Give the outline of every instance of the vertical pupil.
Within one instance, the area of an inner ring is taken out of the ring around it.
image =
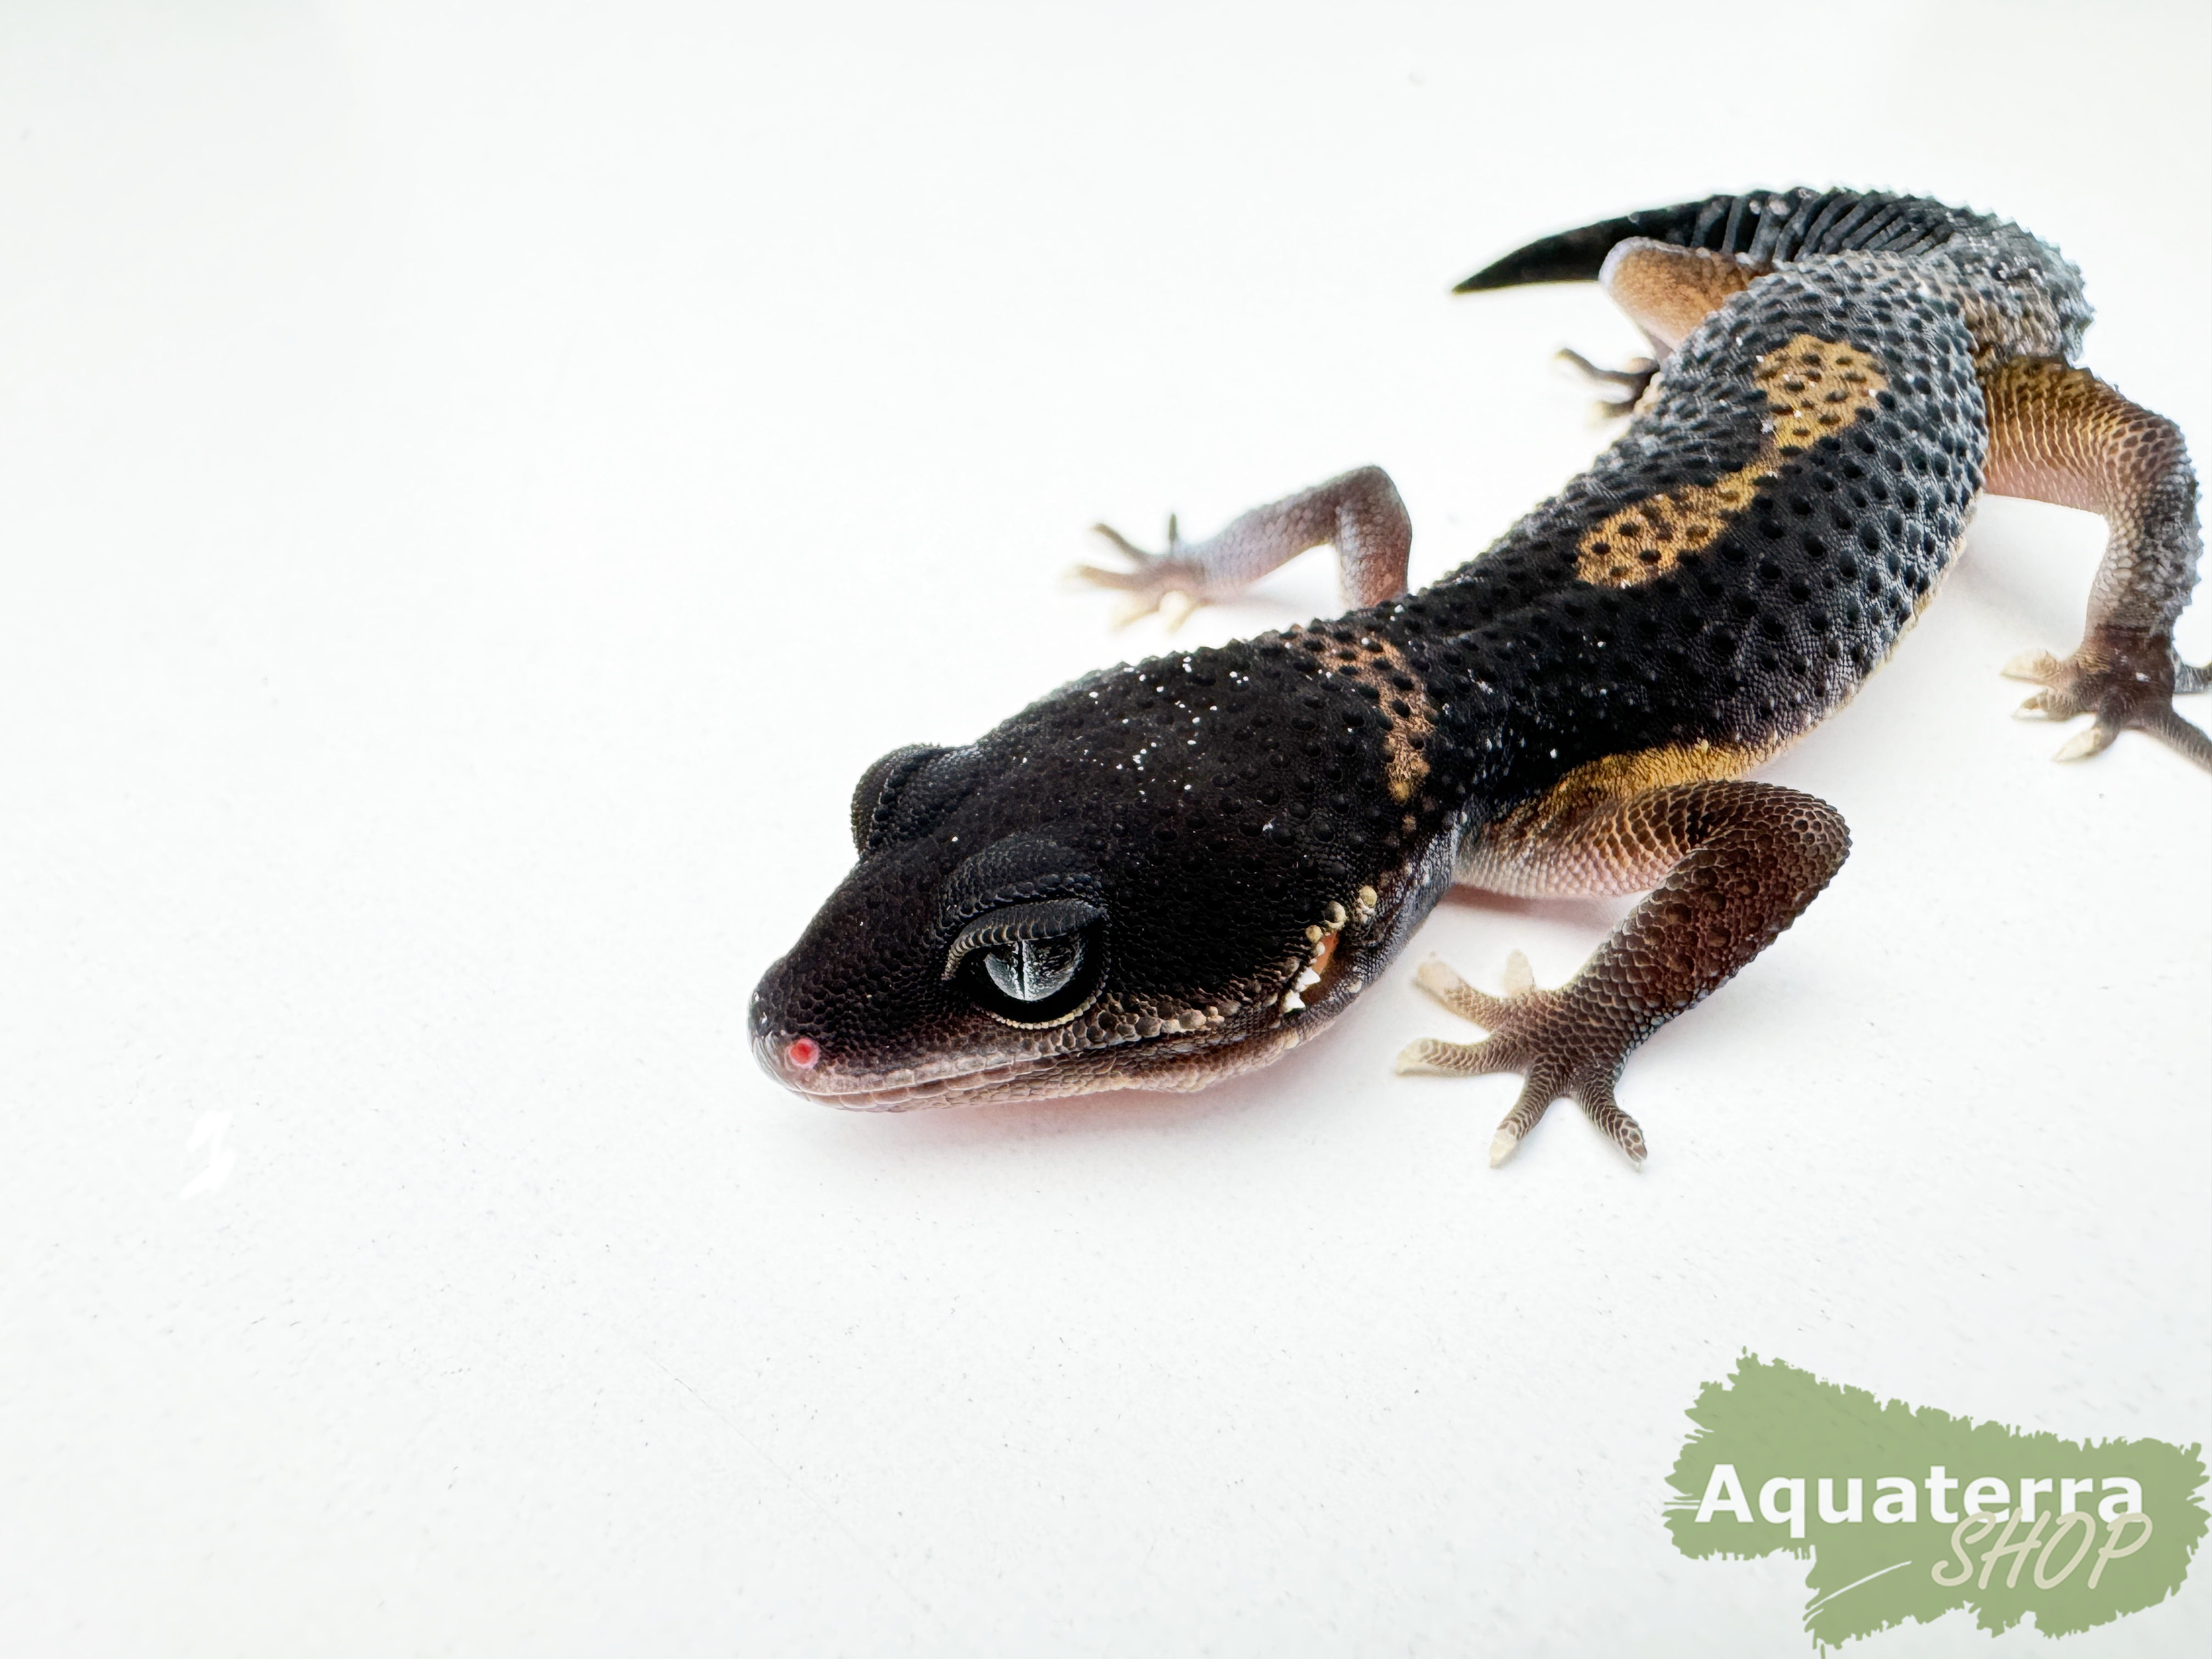
[[[1049,997],[1069,984],[1080,964],[1084,950],[1081,934],[1018,942],[993,949],[986,954],[985,967],[992,981],[1000,992],[1017,1001],[1035,1002]]]

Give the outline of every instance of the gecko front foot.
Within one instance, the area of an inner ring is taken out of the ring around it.
[[[1416,982],[1451,1010],[1493,1034],[1486,1041],[1472,1045],[1425,1039],[1409,1045],[1396,1058],[1398,1073],[1466,1076],[1519,1072],[1527,1079],[1517,1103],[1499,1126],[1490,1152],[1493,1169],[1505,1162],[1555,1099],[1569,1094],[1638,1169],[1648,1152],[1642,1129],[1613,1100],[1613,1085],[1634,1040],[1624,1040],[1614,1022],[1573,986],[1553,990],[1538,988],[1526,957],[1516,950],[1509,958],[1505,971],[1506,994],[1502,999],[1475,990],[1443,962],[1431,958],[1417,971]]]
[[[1175,515],[1170,514],[1165,552],[1156,554],[1138,548],[1106,524],[1094,525],[1093,532],[1107,539],[1133,567],[1127,570],[1108,569],[1087,564],[1078,565],[1071,574],[1078,579],[1130,593],[1131,599],[1115,617],[1115,626],[1123,626],[1164,609],[1170,632],[1207,601],[1206,574],[1198,559],[1187,556]]]
[[[2132,728],[2149,733],[2208,769],[2212,769],[2212,738],[2175,712],[2171,700],[2176,693],[2202,690],[2212,684],[2212,673],[2177,663],[2169,641],[2135,636],[2092,635],[2075,653],[2062,660],[2044,651],[2026,652],[2010,660],[2002,671],[2006,677],[2035,683],[2044,687],[2020,705],[2018,717],[2066,720],[2086,714],[2094,716],[2094,725],[2069,738],[2053,757],[2068,762],[2096,755],[2109,745],[2122,730]]]
[[[1589,381],[1601,387],[1620,387],[1623,395],[1600,398],[1596,408],[1601,419],[1622,418],[1632,415],[1659,373],[1660,365],[1653,359],[1638,357],[1616,370],[1601,368],[1571,349],[1563,348],[1557,354],[1558,359],[1571,367]]]

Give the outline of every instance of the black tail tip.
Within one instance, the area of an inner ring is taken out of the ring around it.
[[[1500,260],[1470,276],[1455,285],[1450,291],[1455,294],[1464,294],[1492,290],[1516,285],[1516,278],[1507,270],[1509,261]]]
[[[1454,293],[1480,292],[1534,283],[1595,281],[1612,246],[1626,237],[1638,234],[1638,227],[1630,219],[1605,222],[1540,239],[1507,254],[1455,285]]]

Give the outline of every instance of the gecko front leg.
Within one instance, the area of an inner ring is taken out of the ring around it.
[[[1814,797],[1777,786],[1723,779],[1662,786],[1617,795],[1579,784],[1485,830],[1465,878],[1478,885],[1526,894],[1651,892],[1565,987],[1540,990],[1516,951],[1503,999],[1478,992],[1438,961],[1425,965],[1416,981],[1450,1008],[1492,1033],[1479,1045],[1422,1039],[1399,1054],[1398,1072],[1461,1076],[1520,1072],[1526,1085],[1492,1141],[1492,1167],[1505,1162],[1555,1099],[1568,1094],[1636,1165],[1646,1157],[1644,1132],[1613,1097],[1626,1058],[1663,1024],[1711,994],[1769,945],[1826,886],[1849,852],[1849,834],[1838,812]]]
[[[1412,531],[1410,518],[1392,480],[1379,466],[1355,470],[1280,501],[1249,511],[1203,542],[1182,543],[1171,516],[1165,551],[1145,552],[1106,525],[1094,526],[1133,567],[1125,571],[1079,565],[1077,577],[1133,595],[1120,620],[1126,622],[1157,611],[1170,595],[1182,596],[1184,616],[1204,604],[1233,596],[1308,549],[1330,544],[1338,552],[1342,587],[1351,606],[1363,608],[1405,593]]]

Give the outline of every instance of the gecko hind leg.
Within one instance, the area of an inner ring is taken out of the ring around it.
[[[2087,371],[2053,360],[2020,358],[1984,372],[1983,384],[1990,428],[1986,486],[1992,493],[2031,498],[2099,513],[2107,520],[2108,542],[2092,586],[2081,644],[2065,659],[2037,650],[2014,657],[2002,672],[2043,687],[2021,706],[2021,715],[2062,720],[2090,714],[2094,723],[2063,744],[2053,758],[2069,761],[2095,755],[2130,727],[2154,736],[2200,766],[2212,769],[2212,737],[2176,712],[2172,697],[2212,688],[2212,668],[2183,664],[2172,647],[2172,628],[2194,586],[2201,548],[2195,477],[2181,434],[2171,421],[2135,404]]]
[[[1826,886],[1849,852],[1849,834],[1838,812],[1816,798],[1773,785],[1715,778],[1607,795],[1570,790],[1486,829],[1468,879],[1516,892],[1619,892],[1655,888],[1569,982],[1555,989],[1537,988],[1524,959],[1510,961],[1504,997],[1476,991],[1438,961],[1424,965],[1416,981],[1450,1008],[1492,1032],[1480,1044],[1419,1040],[1398,1055],[1399,1073],[1463,1076],[1518,1071],[1526,1085],[1492,1140],[1492,1165],[1503,1164],[1555,1099],[1567,1094],[1638,1167],[1648,1152],[1643,1130],[1614,1099],[1615,1085],[1629,1054],[1662,1024],[1709,995],[1768,945]]]
[[[1121,571],[1080,564],[1072,574],[1079,579],[1132,594],[1119,620],[1125,623],[1174,602],[1180,611],[1175,623],[1204,604],[1237,595],[1261,577],[1310,548],[1329,544],[1336,549],[1344,593],[1351,607],[1364,608],[1405,593],[1412,532],[1410,516],[1393,482],[1382,468],[1370,466],[1353,471],[1271,504],[1250,510],[1203,542],[1183,543],[1171,515],[1164,552],[1146,552],[1103,524],[1094,527],[1133,567]]]
[[[1557,356],[1599,386],[1620,387],[1626,395],[1601,398],[1597,408],[1601,419],[1634,415],[1674,349],[1719,306],[1749,286],[1767,268],[1731,255],[1679,246],[1648,239],[1631,238],[1617,245],[1607,256],[1598,279],[1607,293],[1650,342],[1653,354],[1614,369],[1602,368],[1572,349],[1562,349]]]

